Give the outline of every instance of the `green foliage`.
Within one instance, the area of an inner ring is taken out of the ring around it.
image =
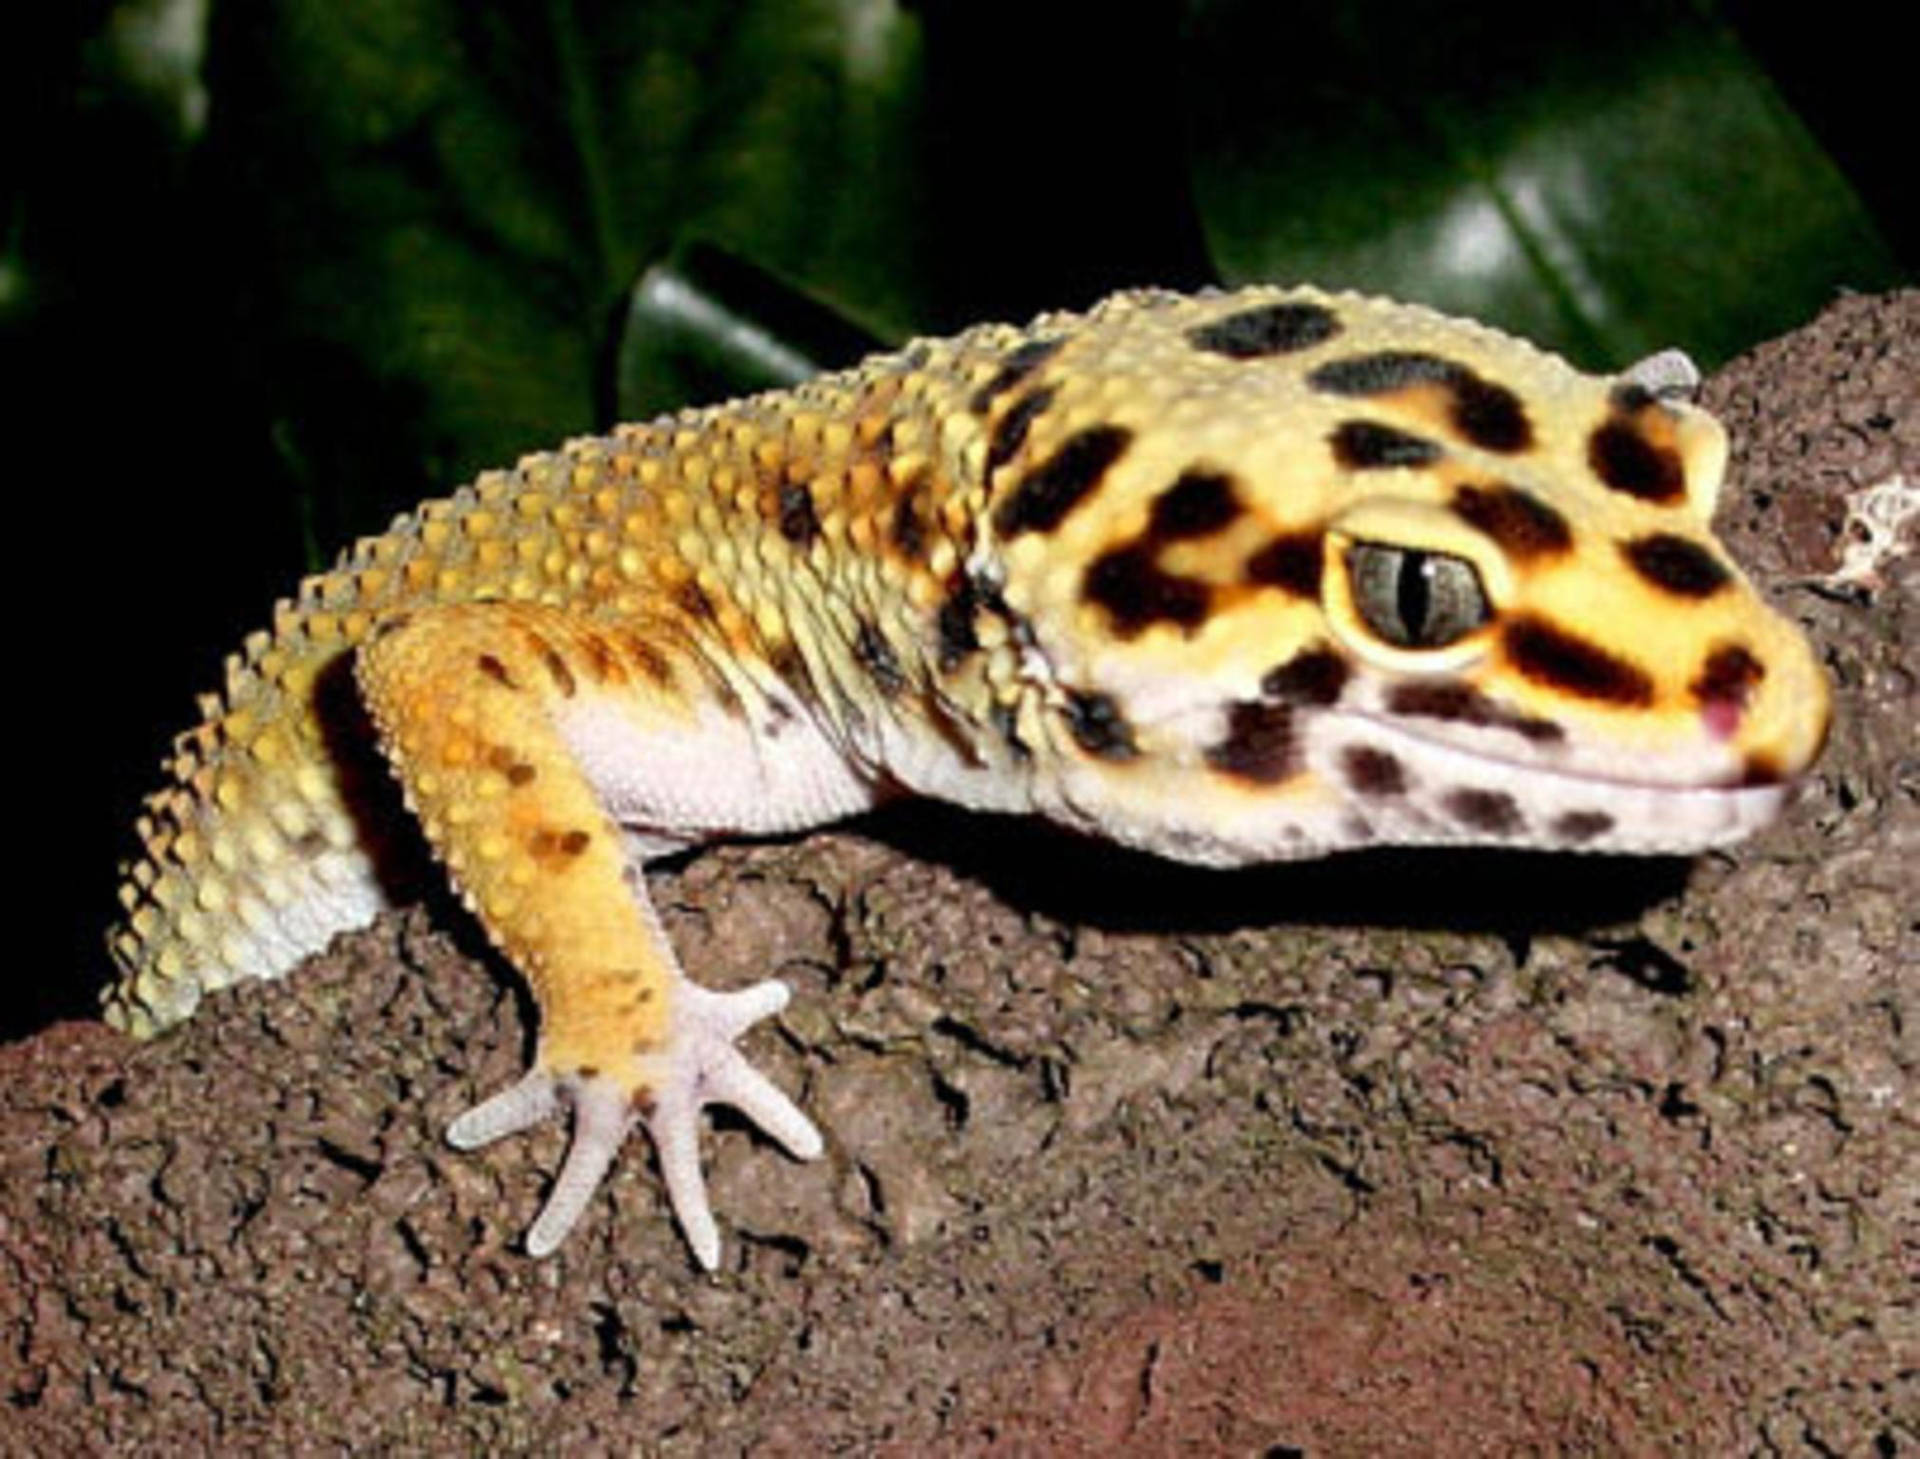
[[[1877,287],[1897,277],[1889,252],[1845,181],[1711,11],[1644,0],[1566,11],[1398,0],[1313,8],[1234,0],[1103,8],[930,0],[570,0],[484,5],[452,0],[123,0],[82,40],[76,166],[130,211],[127,236],[164,239],[166,301],[90,313],[85,303],[128,283],[100,277],[105,254],[50,246],[66,225],[99,227],[105,208],[31,183],[16,201],[0,306],[21,313],[80,299],[75,327],[113,333],[154,310],[180,366],[226,391],[213,430],[245,433],[272,463],[252,487],[290,495],[315,558],[396,508],[561,436],[841,362],[866,334],[885,341],[1052,304],[1081,305],[1115,284],[1304,279],[1413,297],[1508,324],[1599,367],[1677,341],[1708,363],[1805,318],[1838,286]]]

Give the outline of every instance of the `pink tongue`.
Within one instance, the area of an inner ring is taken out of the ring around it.
[[[1709,699],[1702,707],[1702,718],[1709,733],[1718,740],[1730,740],[1738,730],[1743,708],[1737,695],[1724,698]]]

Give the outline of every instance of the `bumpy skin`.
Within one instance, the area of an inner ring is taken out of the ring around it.
[[[734,1103],[802,1158],[821,1148],[812,1123],[733,1049],[735,1036],[786,1001],[778,982],[717,996],[686,980],[654,916],[638,869],[649,858],[720,836],[811,827],[902,791],[1052,819],[1175,858],[1225,865],[1387,842],[1476,842],[1596,850],[1687,851],[1735,839],[1767,821],[1823,742],[1828,693],[1805,639],[1764,605],[1707,531],[1727,449],[1719,425],[1685,401],[1692,367],[1666,354],[1617,379],[1590,377],[1520,341],[1418,308],[1304,289],[1120,296],[1091,311],[928,342],[796,389],[575,442],[423,507],[304,585],[233,661],[140,823],[145,854],[128,870],[107,1018],[144,1036],[187,1016],[208,989],[279,973],[389,902],[382,830],[400,813],[376,744],[444,869],[539,1001],[541,1045],[528,1078],[454,1122],[449,1138],[474,1146],[571,1107],[575,1137],[528,1249],[550,1251],[574,1224],[634,1120],[648,1125],[678,1218],[703,1265],[719,1256],[696,1155],[700,1105]]]

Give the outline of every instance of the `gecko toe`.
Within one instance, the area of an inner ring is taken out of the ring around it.
[[[524,1241],[527,1252],[537,1258],[553,1252],[574,1227],[617,1155],[632,1120],[631,1096],[613,1079],[597,1076],[572,1081],[573,1129],[565,1161],[547,1201]]]
[[[796,1104],[737,1050],[734,1041],[753,1024],[785,1008],[790,996],[785,984],[770,979],[742,990],[716,993],[684,980],[675,987],[671,1030],[662,1042],[634,1056],[630,1068],[584,1074],[545,1062],[520,1081],[461,1115],[448,1126],[447,1140],[458,1148],[471,1150],[529,1128],[566,1109],[571,1111],[572,1129],[565,1161],[540,1213],[525,1237],[525,1250],[535,1258],[553,1253],[578,1223],[636,1121],[644,1124],[656,1151],[670,1206],[697,1261],[708,1272],[718,1268],[721,1241],[700,1165],[699,1114],[709,1103],[733,1106],[798,1159],[815,1159],[824,1149],[820,1132]]]
[[[560,1111],[562,1104],[558,1083],[549,1071],[536,1068],[515,1084],[493,1095],[454,1119],[445,1132],[446,1140],[457,1149],[473,1150],[543,1122]]]

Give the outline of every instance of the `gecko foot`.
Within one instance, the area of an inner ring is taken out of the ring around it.
[[[824,1147],[818,1130],[785,1093],[750,1065],[733,1043],[750,1025],[784,1008],[790,996],[786,985],[772,979],[735,992],[713,992],[683,979],[673,989],[673,1028],[663,1043],[618,1072],[570,1073],[543,1065],[454,1120],[447,1129],[448,1143],[467,1151],[522,1131],[571,1106],[574,1125],[567,1155],[547,1202],[525,1238],[526,1251],[537,1258],[553,1252],[575,1225],[636,1120],[645,1125],[655,1147],[672,1210],[698,1262],[709,1272],[718,1267],[720,1244],[699,1161],[698,1115],[707,1103],[734,1106],[798,1159],[815,1159]]]

